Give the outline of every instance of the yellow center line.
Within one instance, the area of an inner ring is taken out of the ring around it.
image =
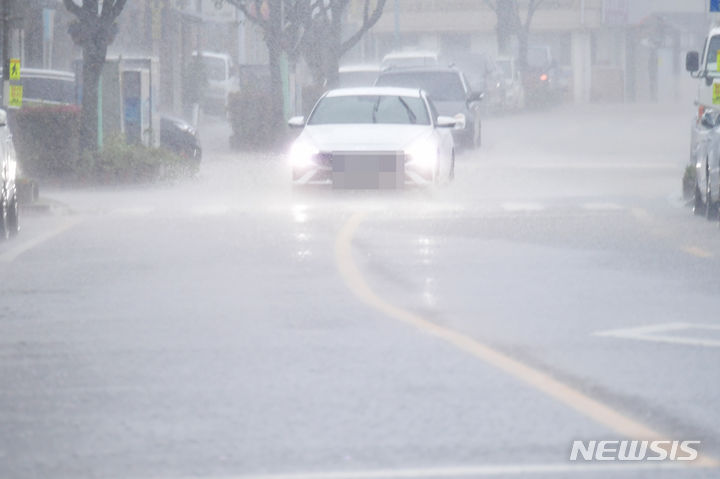
[[[658,237],[673,241],[673,237],[671,235],[669,230],[660,227],[656,225],[650,213],[646,210],[642,208],[632,208],[631,211],[632,216],[638,221],[647,225],[651,226],[650,233]],[[702,248],[693,245],[689,246],[680,247],[680,250],[685,253],[702,259],[710,259],[715,257],[714,254]]]
[[[699,247],[693,246],[687,246],[682,248],[682,251],[698,258],[705,259],[709,259],[714,257],[713,254]]]
[[[585,416],[625,437],[640,440],[661,440],[667,436],[615,410],[609,406],[565,384],[546,373],[536,369],[486,345],[469,336],[436,324],[415,313],[405,310],[386,301],[373,291],[363,277],[353,258],[352,243],[354,236],[368,213],[355,213],[343,226],[335,241],[335,257],[338,269],[347,286],[360,300],[389,317],[413,326],[421,331],[444,341],[467,353],[488,363],[555,399]],[[720,467],[720,462],[709,456],[700,455],[692,464],[696,466],[709,467]]]

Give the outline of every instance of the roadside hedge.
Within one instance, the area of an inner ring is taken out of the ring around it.
[[[88,181],[106,184],[141,183],[170,180],[196,175],[199,166],[190,159],[186,159],[167,150],[159,148],[150,148],[139,145],[129,145],[119,136],[110,139],[106,142],[103,149],[89,156],[85,155],[82,162],[83,167],[78,169],[78,176]]]
[[[42,178],[52,177],[61,178],[74,175],[78,165],[79,154],[80,108],[75,106],[67,106],[46,105],[26,108],[13,112],[11,126],[13,133],[13,138],[20,164],[24,174],[35,177]]]
[[[14,111],[10,121],[19,162],[23,176],[39,179],[55,179],[72,182],[109,184],[147,182],[171,180],[196,174],[199,166],[192,161],[161,148],[150,148],[139,145],[127,145],[122,136],[106,139],[104,147],[101,151],[81,155],[79,145],[81,110],[76,106],[43,105]]]

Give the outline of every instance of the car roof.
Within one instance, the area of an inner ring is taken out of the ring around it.
[[[356,65],[347,65],[339,67],[339,72],[342,73],[367,72],[373,72],[373,73],[381,71],[381,67],[376,64],[358,64]]]
[[[422,92],[418,89],[412,88],[388,87],[362,87],[360,88],[343,88],[332,90],[326,93],[326,97],[355,96],[392,96],[415,97],[419,98]]]
[[[225,60],[229,60],[231,59],[230,55],[229,55],[225,53],[209,51],[193,51],[192,55],[195,56],[201,55],[199,56],[203,57],[221,59]]]
[[[424,66],[420,67],[393,67],[387,68],[381,72],[381,75],[400,73],[455,73],[459,74],[461,73],[459,69],[452,67],[433,67]]]
[[[387,59],[402,59],[406,58],[410,59],[421,58],[433,58],[437,59],[438,55],[437,52],[429,51],[394,51],[389,53],[382,58]]]

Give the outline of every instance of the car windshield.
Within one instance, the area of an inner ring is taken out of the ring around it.
[[[714,36],[710,40],[706,58],[707,68],[708,72],[718,74],[718,65],[717,67],[718,52],[720,49],[720,36]]]
[[[321,100],[307,123],[313,125],[338,124],[406,124],[429,125],[430,121],[424,101],[418,97],[399,96],[359,95],[355,96],[347,96],[327,97]]]
[[[224,81],[227,77],[227,65],[226,61],[220,58],[206,56],[202,57],[208,79],[214,81]]]
[[[380,76],[376,85],[379,86],[389,86],[415,88],[419,88],[425,91],[432,100],[436,102],[461,102],[465,101],[466,97],[465,89],[460,76],[457,72],[451,71],[446,72],[442,71],[434,72],[417,72],[409,71],[407,72],[398,72],[386,73]]]
[[[33,100],[43,102],[70,104],[76,103],[75,96],[75,84],[72,80],[49,78],[43,78],[26,76],[21,78],[21,82],[23,87],[23,96],[28,100]]]

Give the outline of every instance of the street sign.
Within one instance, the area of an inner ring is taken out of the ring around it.
[[[9,68],[10,72],[9,77],[10,80],[19,80],[20,78],[20,72],[21,66],[20,59],[10,59],[9,64]]]
[[[9,107],[18,108],[22,108],[23,96],[23,87],[20,85],[10,85],[9,96],[9,101],[8,103]]]
[[[720,12],[720,0],[710,0],[710,12]]]

